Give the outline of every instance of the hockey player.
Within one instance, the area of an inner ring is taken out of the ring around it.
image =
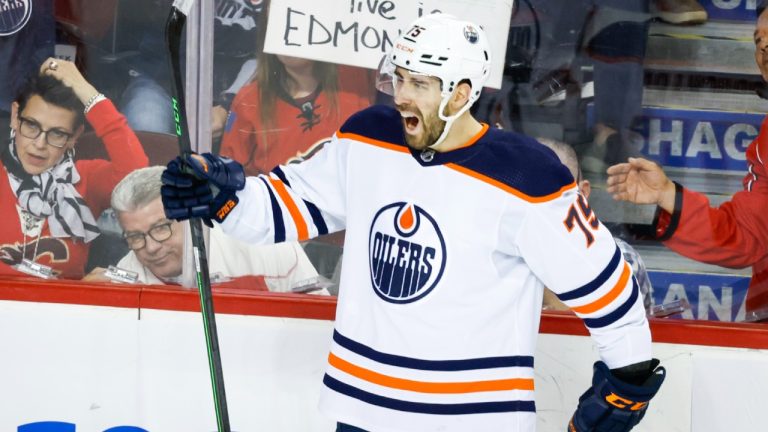
[[[490,52],[485,34],[479,26],[442,14],[421,17],[397,39],[380,67],[379,89],[393,93],[396,109],[376,105],[350,117],[325,148],[303,163],[275,168],[269,175],[245,178],[241,164],[206,153],[172,160],[163,175],[163,200],[167,217],[181,220],[193,217],[217,220],[226,232],[246,241],[263,243],[306,238],[347,228],[334,334],[320,404],[322,411],[339,422],[338,431],[535,431],[533,359],[544,285],[549,287],[584,320],[598,346],[601,360],[595,363],[593,385],[584,393],[568,427],[569,431],[628,431],[640,421],[666,374],[651,357],[650,331],[634,278],[612,237],[577,192],[573,178],[552,152],[529,137],[490,128],[476,121],[467,110],[479,95],[490,71]]]

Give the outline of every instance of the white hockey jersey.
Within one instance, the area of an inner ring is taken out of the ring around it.
[[[321,400],[321,410],[337,420],[371,431],[535,431],[533,358],[544,287],[549,287],[584,320],[610,369],[650,359],[650,333],[636,283],[613,238],[577,192],[572,176],[549,149],[527,137],[486,127],[463,147],[446,153],[418,152],[406,147],[399,112],[376,105],[351,117],[326,147],[305,163],[277,168],[267,176],[248,178],[246,188],[238,194],[240,203],[223,224],[225,231],[246,241],[267,242],[306,238],[347,228],[335,328]]]

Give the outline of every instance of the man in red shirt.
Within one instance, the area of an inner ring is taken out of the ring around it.
[[[768,180],[766,176],[768,172],[768,116],[763,122],[759,134],[746,151],[748,171],[743,180],[744,190],[738,192],[728,201],[716,208],[711,206],[706,196],[683,187],[667,178],[660,166],[650,161],[639,158],[630,158],[628,163],[617,164],[608,169],[607,191],[616,199],[641,204],[657,204],[660,209],[659,216],[654,223],[657,237],[669,248],[687,257],[704,262],[732,268],[743,268],[752,265],[753,273],[746,300],[747,313],[754,312],[760,317],[760,311],[768,312]],[[756,62],[764,80],[768,83],[768,15],[765,11],[764,1],[758,11],[757,27],[754,34]]]

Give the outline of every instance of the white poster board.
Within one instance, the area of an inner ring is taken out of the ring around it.
[[[420,16],[437,11],[448,13],[476,23],[486,30],[491,47],[492,63],[491,74],[486,86],[500,89],[513,0],[313,0],[271,0],[264,50],[269,53],[286,55],[374,69],[400,33],[414,20]]]

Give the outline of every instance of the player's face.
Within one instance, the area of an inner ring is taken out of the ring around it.
[[[437,78],[413,73],[405,69],[398,67],[395,72],[394,99],[396,106],[402,117],[406,142],[412,149],[421,150],[436,142],[442,133],[446,123],[439,118],[438,111],[441,101],[440,82]]]
[[[68,109],[47,103],[43,98],[37,95],[32,95],[24,108],[20,113],[18,103],[14,102],[12,106],[11,126],[15,133],[15,146],[20,161],[25,171],[32,175],[37,175],[49,169],[59,162],[66,151],[73,147],[79,131],[74,130],[76,114]],[[50,141],[60,147],[48,144]],[[29,137],[38,134],[36,138]]]
[[[764,80],[768,82],[768,9],[762,13],[758,19],[756,29],[754,33],[755,51],[755,59],[758,67]]]
[[[172,234],[168,239],[161,241],[154,240],[148,233],[151,229],[170,222],[165,216],[161,199],[158,198],[147,205],[136,210],[127,212],[118,212],[118,220],[123,230],[125,235],[138,234],[144,234],[145,242],[144,247],[134,251],[139,261],[156,276],[163,278],[177,277],[181,274],[184,240],[183,234],[184,230],[181,223],[173,221],[170,226]]]

